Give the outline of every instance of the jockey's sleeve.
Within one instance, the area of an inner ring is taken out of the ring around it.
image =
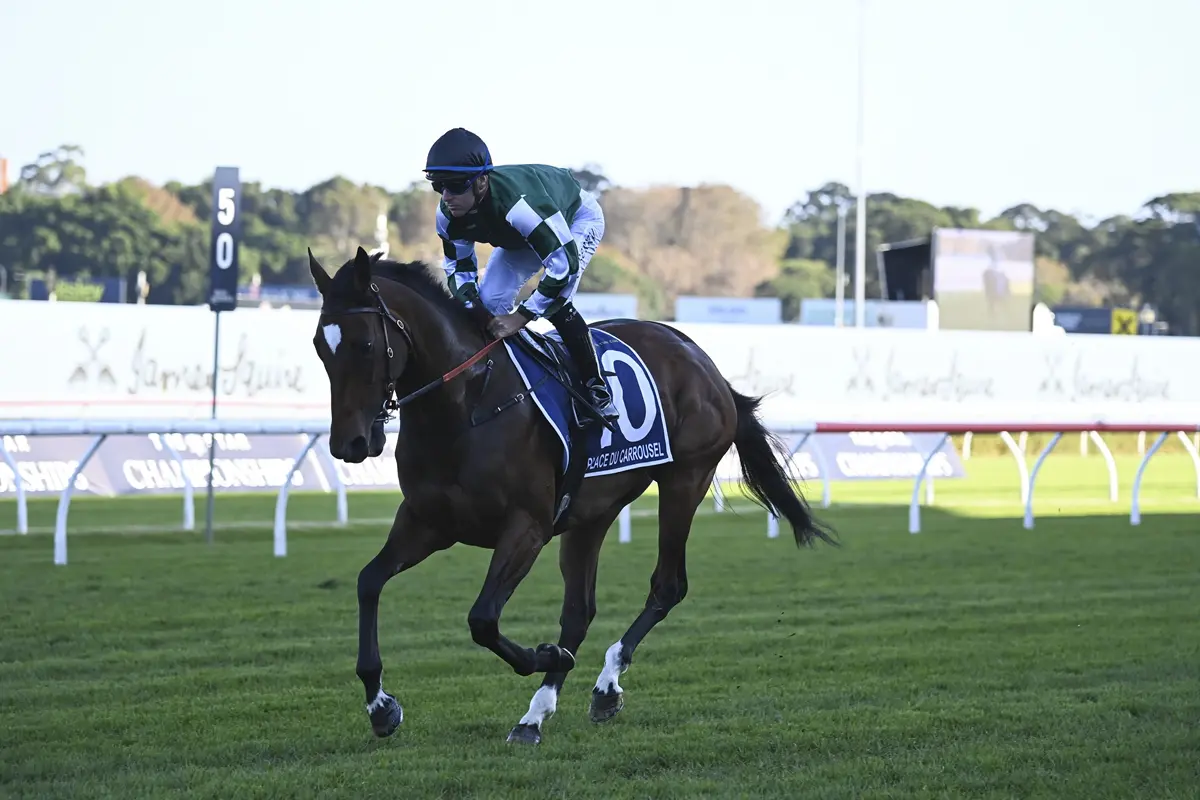
[[[443,268],[446,274],[448,287],[453,295],[470,306],[472,299],[478,296],[477,281],[478,265],[474,241],[459,239],[450,239],[448,231],[449,222],[439,203],[436,213],[436,226],[438,235],[441,240],[444,255]]]
[[[518,306],[517,311],[530,320],[553,315],[569,298],[564,294],[569,281],[579,271],[579,257],[578,248],[564,214],[550,198],[542,194],[522,196],[506,214],[506,219],[524,238],[537,255],[544,268],[544,273],[536,288],[526,300]]]

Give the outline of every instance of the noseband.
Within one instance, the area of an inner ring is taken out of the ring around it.
[[[396,383],[401,374],[395,372],[394,351],[390,343],[389,328],[394,326],[403,337],[411,353],[414,349],[413,340],[403,321],[393,314],[382,299],[377,284],[373,282],[368,286],[375,304],[371,306],[361,306],[330,312],[330,316],[346,314],[378,314],[383,320],[382,326],[387,360],[385,397],[380,411],[375,419],[385,423],[391,420],[399,406],[396,396]]]

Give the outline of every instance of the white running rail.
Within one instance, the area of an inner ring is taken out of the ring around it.
[[[950,434],[999,433],[1018,462],[1025,529],[1034,528],[1033,499],[1037,477],[1044,462],[1065,433],[1088,433],[1105,459],[1109,475],[1109,496],[1112,503],[1117,501],[1117,474],[1114,460],[1099,434],[1103,432],[1158,432],[1159,436],[1143,455],[1132,486],[1130,523],[1140,525],[1140,490],[1146,466],[1171,433],[1177,433],[1196,469],[1197,494],[1200,498],[1200,452],[1190,435],[1200,431],[1198,424],[1079,424],[1025,423],[1017,422],[969,424],[827,422],[772,427],[777,434],[799,436],[790,450],[794,456],[815,433],[874,432],[941,433],[943,437],[929,455],[914,482],[909,511],[909,533],[920,532],[920,488],[925,482],[927,504],[933,501],[932,479],[926,479],[927,465]],[[273,531],[275,556],[284,557],[287,553],[286,511],[291,478],[317,441],[328,434],[328,420],[193,420],[0,420],[0,456],[13,472],[16,485],[17,533],[29,532],[25,490],[15,460],[5,447],[4,436],[89,436],[93,437],[60,494],[54,528],[54,564],[67,564],[67,520],[75,481],[108,436],[159,434],[169,455],[182,466],[182,459],[165,434],[234,435],[302,435],[306,438],[277,494]],[[1011,437],[1011,432],[1049,432],[1055,434],[1029,469],[1023,448]],[[714,480],[714,505],[717,512],[726,508],[722,483],[735,479],[737,458],[731,450]],[[183,529],[194,529],[194,488],[184,472]],[[813,449],[823,479],[822,507],[828,507],[832,501],[829,471],[823,467],[824,456],[817,445]],[[346,487],[332,471],[337,497],[337,522],[347,523]],[[619,518],[619,542],[631,541],[631,508],[626,506]],[[779,536],[779,520],[768,514],[767,535],[772,538]],[[388,429],[396,430],[394,421]]]

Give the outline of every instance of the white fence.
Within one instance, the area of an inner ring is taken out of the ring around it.
[[[1116,501],[1116,466],[1099,433],[1106,432],[1155,432],[1159,434],[1140,462],[1132,489],[1130,522],[1140,524],[1140,489],[1146,466],[1171,433],[1177,433],[1196,468],[1198,498],[1200,494],[1200,453],[1190,435],[1200,430],[1196,423],[1165,424],[1160,422],[1144,424],[1102,423],[983,422],[975,424],[898,423],[866,424],[853,421],[774,426],[775,432],[794,438],[790,450],[793,458],[815,433],[875,432],[940,433],[939,445],[929,450],[914,482],[909,512],[909,533],[920,531],[920,492],[924,483],[927,503],[932,503],[932,482],[928,465],[952,433],[999,433],[1016,459],[1020,475],[1025,529],[1033,528],[1033,499],[1037,476],[1045,460],[1066,432],[1091,433],[1109,468],[1111,501]],[[183,459],[171,442],[170,434],[229,435],[241,434],[296,435],[304,438],[277,495],[274,522],[274,554],[280,558],[287,555],[286,515],[291,479],[315,444],[329,431],[327,420],[180,420],[0,420],[0,456],[13,472],[16,484],[18,533],[28,532],[26,491],[15,460],[4,444],[6,437],[91,436],[89,447],[82,453],[59,496],[54,533],[54,564],[67,564],[67,523],[71,499],[77,480],[100,446],[111,436],[158,434],[165,450],[182,467]],[[1029,470],[1024,453],[1012,439],[1011,431],[1048,432],[1055,434]],[[714,505],[719,512],[725,505],[722,483],[737,479],[736,455],[732,451],[724,460],[715,480]],[[194,487],[183,469],[183,528],[194,529]],[[337,479],[337,521],[344,524],[348,519],[345,483]],[[630,508],[621,512],[619,541],[630,541]],[[829,470],[821,469],[824,508],[830,506],[831,497]],[[779,522],[773,515],[768,518],[768,537],[779,536]]]

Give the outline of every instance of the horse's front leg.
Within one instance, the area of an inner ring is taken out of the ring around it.
[[[379,552],[359,573],[357,587],[359,610],[359,645],[356,672],[363,684],[366,697],[366,710],[376,737],[390,736],[402,722],[403,710],[396,698],[385,692],[382,686],[382,665],[378,643],[378,603],[383,586],[395,575],[416,565],[433,553],[446,548],[451,543],[438,536],[435,530],[417,520],[402,502],[386,542]]]
[[[504,606],[520,583],[531,569],[546,539],[542,526],[523,512],[517,511],[502,534],[493,554],[484,584],[468,615],[468,621],[473,641],[497,654],[519,674],[524,676],[539,672],[567,672],[574,666],[574,657],[570,652],[554,644],[541,643],[536,650],[521,647],[500,633],[499,620]]]

